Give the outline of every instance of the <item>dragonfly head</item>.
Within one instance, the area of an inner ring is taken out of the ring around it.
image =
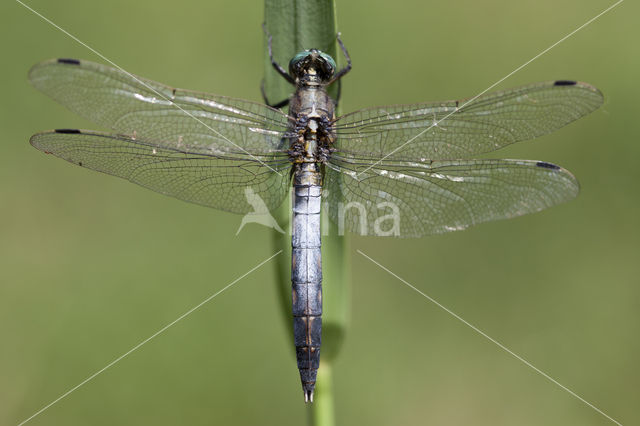
[[[331,56],[316,49],[309,49],[301,52],[295,55],[291,60],[289,64],[289,72],[291,76],[297,79],[306,79],[311,78],[319,80],[322,84],[329,81],[335,72],[336,68],[336,64],[334,60]]]

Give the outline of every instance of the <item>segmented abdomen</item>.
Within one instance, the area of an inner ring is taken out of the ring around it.
[[[298,366],[306,400],[312,400],[320,354],[321,338],[322,290],[320,218],[321,206],[321,186],[315,183],[320,178],[319,167],[316,163],[301,163],[296,166],[293,186],[294,190],[292,228],[292,308],[294,320],[294,336]]]

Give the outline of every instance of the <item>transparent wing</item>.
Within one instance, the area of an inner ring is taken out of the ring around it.
[[[236,213],[245,213],[253,210],[252,206],[261,201],[270,210],[279,206],[287,193],[290,164],[286,158],[274,155],[270,158],[264,155],[258,161],[242,158],[223,157],[160,146],[126,136],[77,130],[59,130],[51,132],[40,133],[31,137],[30,142],[36,148],[48,154],[52,154],[80,166],[120,177],[157,192],[187,201]]]
[[[100,125],[111,129],[117,133],[133,136],[167,147],[198,153],[216,152],[219,156],[229,155],[252,157],[289,148],[282,137],[287,130],[288,116],[280,111],[258,103],[209,94],[176,89],[153,81],[134,76],[114,68],[91,62],[68,59],[58,59],[43,62],[34,66],[29,73],[29,79],[34,86],[74,112]]]
[[[578,194],[579,186],[574,176],[564,169],[546,162],[523,160],[470,160],[436,161],[426,164],[402,162],[387,162],[377,167],[371,167],[371,163],[356,163],[334,157],[329,163],[325,176],[325,193],[331,219],[338,224],[340,230],[346,230],[363,235],[415,237],[458,230],[483,222],[514,217],[538,211],[573,198]]]
[[[601,92],[586,83],[567,81],[539,83],[481,96],[474,100],[387,106],[364,109],[339,117],[335,126],[337,137],[336,145],[342,156],[357,159],[377,160],[381,159],[410,161],[464,158],[498,149],[515,142],[531,139],[553,131],[597,109],[604,102]]]

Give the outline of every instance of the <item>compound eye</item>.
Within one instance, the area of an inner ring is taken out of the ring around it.
[[[297,70],[299,69],[299,65],[304,59],[310,55],[310,51],[306,50],[296,54],[291,60],[289,64],[289,71],[291,75],[295,75]]]
[[[330,76],[334,73],[337,67],[337,66],[333,58],[329,55],[325,53],[321,52],[320,51],[320,56],[324,59],[325,69],[324,71]]]

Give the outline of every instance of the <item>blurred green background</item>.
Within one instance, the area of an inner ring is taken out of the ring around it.
[[[359,248],[623,424],[640,424],[640,341],[640,192],[640,158],[638,5],[629,0],[501,84],[497,89],[543,80],[579,79],[601,88],[607,101],[599,111],[549,136],[500,151],[493,157],[538,159],[558,163],[576,174],[582,185],[581,195],[574,201],[532,216],[481,225],[468,231],[417,240],[353,238],[350,324],[342,352],[334,365],[337,424],[607,425],[612,423],[354,252]],[[7,0],[0,5],[3,86],[0,110],[0,424],[16,424],[272,254],[269,229],[251,224],[235,237],[240,217],[177,201],[114,178],[85,170],[44,155],[28,145],[28,136],[40,130],[63,127],[96,128],[34,90],[25,79],[30,65],[50,57],[78,57],[100,62],[97,57],[17,3]],[[239,424],[300,425],[306,417],[288,329],[282,325],[274,283],[275,264],[269,263],[30,422],[37,425],[192,424]],[[342,111],[380,104],[472,97],[613,3],[593,0],[484,1],[460,0],[447,2],[354,0],[337,2],[338,24],[355,66],[343,83]],[[130,72],[177,86],[259,101],[262,72],[262,1],[64,0],[30,0],[28,4]]]

